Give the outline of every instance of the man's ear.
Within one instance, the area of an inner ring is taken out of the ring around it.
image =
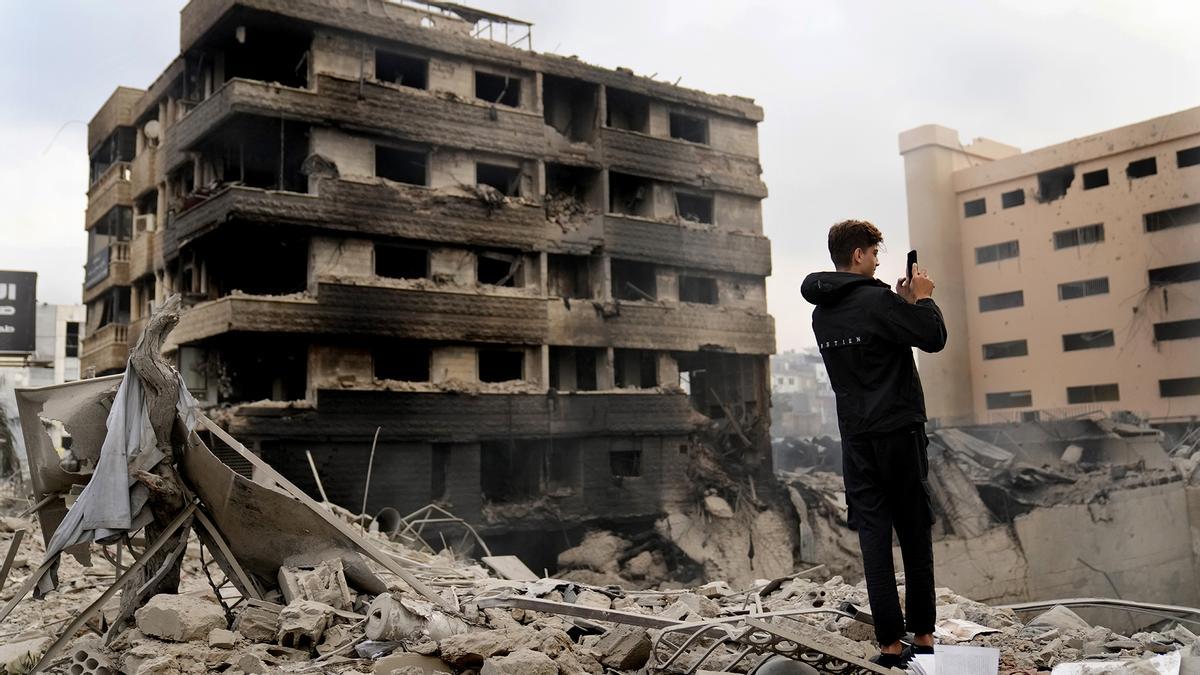
[[[864,249],[860,248],[856,248],[852,254],[852,258],[851,261],[853,265],[860,264],[865,257],[865,253]]]

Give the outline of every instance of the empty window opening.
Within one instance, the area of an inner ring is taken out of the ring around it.
[[[547,215],[552,220],[561,215],[571,216],[593,210],[600,211],[602,207],[602,189],[599,169],[552,163],[546,163],[545,171],[546,181],[545,187]]]
[[[1149,282],[1152,287],[1200,280],[1200,262],[1189,263],[1152,269],[1148,270]]]
[[[713,419],[727,418],[726,410],[735,415],[768,415],[769,400],[763,399],[759,373],[766,365],[766,356],[728,354],[707,352],[677,352],[672,354],[679,371],[678,385],[688,394],[690,403],[694,409]]]
[[[525,501],[536,498],[541,495],[544,457],[543,441],[485,441],[480,444],[480,478],[482,495],[485,502],[503,503]]]
[[[1083,190],[1089,190],[1109,185],[1109,176],[1107,168],[1083,173]]]
[[[657,375],[657,352],[642,350],[616,349],[614,353],[614,367],[615,387],[620,388],[631,388],[646,389],[658,386]]]
[[[672,112],[669,119],[670,137],[696,143],[709,144],[709,129],[708,120],[701,117]]]
[[[428,153],[421,151],[409,150],[379,145],[375,145],[375,175],[393,181],[415,185],[423,186],[427,185]]]
[[[432,348],[426,345],[402,344],[392,344],[385,347],[379,347],[373,350],[373,369],[375,378],[381,380],[392,380],[410,382],[430,382]]]
[[[1195,338],[1200,337],[1200,319],[1189,319],[1186,320],[1158,323],[1154,325],[1154,339],[1157,341],[1165,341]]]
[[[543,75],[543,112],[545,124],[553,128],[561,135],[574,142],[589,142],[593,140],[597,124],[598,108],[598,86],[586,82],[548,75]]]
[[[65,327],[65,356],[68,358],[78,357],[80,345],[80,322],[66,322]]]
[[[653,301],[657,299],[656,278],[656,272],[653,264],[635,261],[613,259],[611,263],[612,285],[612,296],[618,300],[646,300]]]
[[[204,188],[192,191],[190,197],[185,199],[185,208],[204,200],[213,189],[223,184],[233,184],[265,189],[305,193],[308,189],[308,179],[304,167],[309,154],[309,125],[296,122],[240,114],[213,133],[199,148],[202,158],[202,165],[211,171],[212,176],[203,178]]]
[[[381,50],[377,50],[375,61],[375,76],[378,81],[385,82],[418,89],[427,89],[428,81],[428,60],[396,53]]]
[[[1081,404],[1114,401],[1119,401],[1119,387],[1117,383],[1090,385],[1067,387],[1067,404]]]
[[[1107,277],[1097,278],[1063,283],[1058,285],[1058,292],[1059,300],[1069,300],[1096,295],[1107,294],[1109,291],[1109,283]]]
[[[606,88],[607,117],[606,125],[611,128],[644,133],[649,133],[649,99],[644,96],[618,89]]]
[[[1175,397],[1200,395],[1200,377],[1188,377],[1184,378],[1163,379],[1159,381],[1160,391],[1160,397]]]
[[[240,78],[268,82],[275,82],[284,86],[302,88],[307,86],[312,35],[311,31],[291,31],[282,29],[276,22],[257,24],[245,24],[236,33],[232,32],[219,46],[223,52],[225,81]]]
[[[1023,306],[1023,290],[983,296],[979,297],[979,308],[980,312],[986,312],[1021,307]]]
[[[524,285],[521,276],[521,269],[523,265],[523,256],[491,252],[484,252],[477,255],[477,279],[480,284],[508,287],[520,287]]]
[[[1032,395],[1030,390],[989,393],[986,394],[986,404],[988,409],[1000,409],[1024,407],[1028,407],[1032,406]]]
[[[114,130],[89,157],[89,169],[90,178],[89,185],[95,183],[115,163],[132,161],[136,153],[136,141],[137,131],[132,127],[122,126]]]
[[[563,439],[556,439],[545,443],[549,446],[545,451],[544,458],[544,478],[546,491],[560,494],[571,491],[581,486],[582,482],[582,453],[578,441]]]
[[[1001,198],[1002,204],[1002,208],[1007,209],[1023,205],[1025,202],[1025,194],[1024,190],[1019,189],[1013,191],[1002,193]]]
[[[610,200],[609,209],[611,213],[648,217],[653,217],[653,200],[652,195],[653,185],[650,179],[609,171],[609,184]]]
[[[1019,257],[1019,242],[1016,240],[976,248],[976,263],[980,264]]]
[[[679,275],[679,298],[681,302],[688,302],[714,305],[718,303],[718,285],[714,278]]]
[[[503,382],[520,380],[524,379],[524,359],[525,355],[523,351],[496,349],[478,349],[478,363],[479,381],[488,383]]]
[[[964,203],[964,217],[974,217],[982,215],[986,213],[986,198],[979,198]]]
[[[1063,197],[1071,186],[1075,177],[1075,170],[1073,164],[1042,172],[1038,174],[1038,192],[1036,196],[1039,202],[1048,203]]]
[[[236,291],[254,295],[282,295],[304,291],[308,289],[309,249],[308,237],[281,227],[263,226],[241,223],[239,227],[219,229],[192,247],[196,257],[192,266],[192,282],[181,289],[203,294],[202,298],[213,299],[227,296]]]
[[[376,243],[374,249],[374,274],[381,277],[403,279],[418,279],[427,278],[429,273],[429,252],[422,248]]]
[[[210,364],[222,377],[220,402],[235,403],[265,400],[295,400],[304,399],[306,395],[308,358],[307,345],[279,340],[250,340],[237,336],[231,348],[220,351],[219,355],[210,349],[207,353]]]
[[[498,104],[513,107],[519,107],[521,102],[521,78],[481,72],[477,71],[475,75],[475,97],[494,104]]]
[[[447,478],[450,474],[452,457],[452,445],[448,443],[434,443],[431,447],[431,476],[430,487],[431,501],[436,502],[448,500]]]
[[[506,196],[518,196],[520,192],[521,171],[519,167],[490,164],[479,162],[476,165],[476,183],[480,185],[487,185],[494,188]]]
[[[593,391],[597,389],[597,367],[600,360],[599,356],[600,350],[591,348],[555,347],[550,347],[549,386],[557,391]]]
[[[1028,345],[1025,339],[987,344],[982,346],[984,360],[991,360],[1024,356],[1028,355]]]
[[[135,233],[153,231],[157,229],[156,218],[157,212],[158,190],[150,190],[137,200],[135,207],[134,226]]]
[[[642,452],[639,450],[617,450],[609,452],[609,465],[612,476],[625,478],[630,477],[640,477],[642,474]]]
[[[1176,156],[1178,169],[1197,165],[1200,165],[1200,146],[1177,151]]]
[[[590,274],[590,259],[585,256],[579,256],[556,254],[548,254],[548,291],[550,296],[573,299],[581,299],[594,297],[591,285]]]
[[[1099,330],[1062,335],[1063,351],[1074,351],[1112,347],[1115,345],[1115,332],[1111,329]]]
[[[1150,157],[1143,159],[1134,161],[1129,163],[1126,170],[1127,178],[1134,179],[1155,175],[1157,171],[1156,157]]]
[[[693,222],[709,224],[714,223],[714,209],[713,204],[714,200],[712,196],[675,191],[676,214],[680,219]]]
[[[1105,238],[1103,223],[1091,225],[1054,232],[1053,237],[1055,250],[1060,249],[1103,242]]]
[[[1146,232],[1151,232],[1191,225],[1200,224],[1200,203],[1144,214],[1144,224]]]

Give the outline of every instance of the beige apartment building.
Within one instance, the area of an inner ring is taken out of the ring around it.
[[[943,353],[918,357],[930,415],[944,423],[999,421],[1005,418],[1076,414],[1091,410],[1128,411],[1156,421],[1200,416],[1200,107],[1184,111],[1028,152],[983,138],[962,146],[955,130],[930,124],[900,133],[899,144],[905,163],[910,241],[937,282],[937,298],[945,315],[951,339]]]

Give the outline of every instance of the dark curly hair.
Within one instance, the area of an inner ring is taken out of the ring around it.
[[[830,229],[828,235],[828,246],[832,262],[839,268],[847,268],[852,264],[854,251],[860,248],[865,250],[882,242],[883,236],[879,229],[868,221],[851,219],[836,223]]]

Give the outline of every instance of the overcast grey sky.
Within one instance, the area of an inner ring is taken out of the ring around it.
[[[885,230],[887,248],[880,276],[892,280],[901,273],[907,241],[902,161],[896,150],[899,131],[934,122],[958,129],[964,142],[981,135],[1030,150],[1200,104],[1200,3],[1193,0],[1067,0],[915,1],[615,0],[592,2],[537,0],[477,0],[471,4],[534,22],[534,48],[578,57],[605,67],[624,66],[693,88],[752,97],[766,110],[760,133],[762,166],[771,195],[764,203],[765,229],[773,244],[774,274],[768,283],[769,307],[776,319],[779,351],[813,345],[809,306],[798,296],[799,283],[809,271],[830,267],[823,241],[828,225],[847,216],[869,218]],[[178,51],[178,13],[183,0],[41,1],[0,0],[0,206],[0,268],[39,271],[39,300],[56,303],[79,303],[85,245],[83,222],[87,185],[86,122],[118,84],[146,88]]]

